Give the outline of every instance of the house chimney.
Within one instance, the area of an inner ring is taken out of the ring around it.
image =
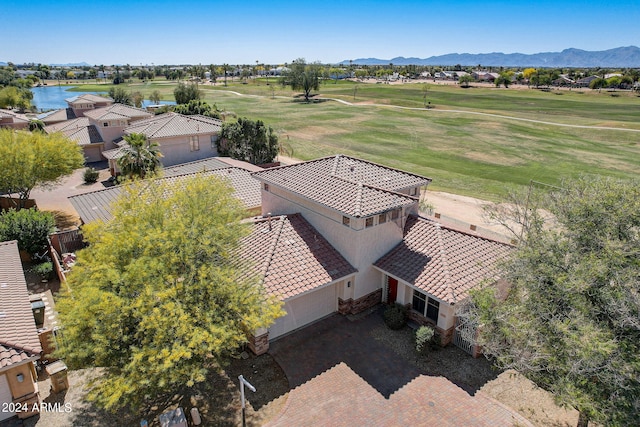
[[[268,226],[270,232],[272,230],[271,219],[271,212],[269,212],[267,213],[268,219]]]

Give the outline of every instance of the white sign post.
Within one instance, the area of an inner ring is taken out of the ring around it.
[[[239,375],[238,379],[239,379],[241,395],[242,418],[242,427],[246,427],[245,410],[245,397],[244,388],[245,386],[255,393],[256,391],[255,387],[249,383],[246,379],[244,379],[243,375]]]

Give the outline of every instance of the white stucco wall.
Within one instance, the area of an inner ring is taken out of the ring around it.
[[[195,151],[191,151],[190,140],[188,136],[169,138],[155,139],[151,141],[159,143],[159,148],[164,157],[160,160],[164,166],[170,166],[216,156],[218,155],[215,145],[211,143],[211,134],[204,134],[199,136],[199,150]]]
[[[262,214],[266,216],[269,212],[273,215],[300,213],[358,270],[352,287],[354,300],[381,288],[382,280],[382,274],[371,265],[390,250],[402,240],[405,216],[401,215],[397,220],[388,219],[386,223],[378,225],[378,217],[374,217],[374,226],[365,229],[365,218],[352,218],[349,227],[342,224],[343,214],[339,212],[293,194],[283,189],[273,185],[269,185],[269,191],[265,191],[263,184],[262,195]]]

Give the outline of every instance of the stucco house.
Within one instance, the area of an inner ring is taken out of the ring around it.
[[[37,385],[37,377],[34,362],[41,357],[42,349],[29,297],[25,278],[16,241],[0,242],[0,312],[0,404],[2,408],[0,412],[0,421],[10,418],[16,415],[20,418],[24,418],[34,415],[33,407],[40,404]],[[15,411],[15,404],[20,404],[20,408],[28,410]]]
[[[45,126],[44,131],[49,134],[60,132],[82,147],[86,162],[97,162],[102,160],[102,153],[104,149],[104,141],[100,133],[95,125],[91,123],[87,117],[82,117],[63,121],[57,123]]]
[[[470,289],[499,280],[496,264],[512,250],[509,245],[486,238],[471,231],[462,231],[418,215],[421,192],[432,179],[344,155],[336,155],[306,162],[251,172],[229,168],[214,169],[209,172],[228,176],[236,194],[255,210],[257,204],[260,216],[248,219],[253,231],[241,241],[239,253],[248,274],[256,276],[268,292],[283,301],[286,313],[267,329],[256,331],[250,342],[253,351],[260,355],[268,350],[269,342],[333,313],[356,314],[381,303],[398,303],[408,307],[410,319],[419,324],[430,325],[439,332],[442,345],[448,345],[455,337],[457,307],[468,297]],[[69,198],[85,223],[91,218],[110,220],[109,203],[117,197],[118,186]],[[175,169],[192,172],[198,161]],[[214,167],[220,162],[219,157],[206,160]]]
[[[150,142],[157,143],[162,154],[161,162],[165,167],[217,156],[216,142],[220,133],[222,124],[220,120],[199,115],[192,115],[188,116],[172,112],[168,112],[135,122],[123,129],[123,134],[128,135],[135,133],[145,134]],[[102,156],[109,161],[109,166],[113,176],[118,173],[117,161],[122,155],[122,142],[118,148],[104,152]]]
[[[0,127],[15,129],[24,129],[28,128],[29,123],[29,119],[26,115],[14,112],[10,110],[4,109],[0,109]]]
[[[65,99],[69,107],[73,112],[76,117],[83,117],[85,112],[92,110],[109,106],[114,104],[114,100],[110,98],[91,94],[84,94],[81,95]]]
[[[40,114],[36,117],[40,120],[46,125],[51,125],[69,120],[72,120],[77,118],[72,108],[68,107],[70,108],[65,108],[51,111]]]
[[[94,125],[99,132],[104,142],[104,149],[108,150],[116,148],[115,141],[119,140],[125,133],[126,128],[136,121],[153,117],[153,115],[146,110],[122,104],[116,103],[105,107],[93,109],[84,112],[84,116],[88,118],[91,125]]]

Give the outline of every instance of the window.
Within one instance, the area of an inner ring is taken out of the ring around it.
[[[216,149],[217,135],[211,135],[210,137],[211,147],[212,149]]]
[[[350,226],[350,218],[346,216],[343,216],[342,221],[343,225],[348,226]]]
[[[264,184],[264,190],[268,192],[269,190],[269,184],[265,183]]]
[[[190,150],[193,151],[199,151],[200,147],[199,146],[199,137],[196,135],[190,137]]]
[[[418,192],[418,188],[416,187],[410,189],[410,193],[408,193],[412,196],[417,196]]]
[[[414,289],[413,294],[412,309],[424,315],[425,310],[426,306],[426,302],[427,298],[426,294],[425,294]]]
[[[386,221],[386,215],[385,213],[378,215],[378,223],[381,224],[385,223]]]
[[[103,127],[108,127],[109,125],[109,123],[107,122],[103,122]]]
[[[391,219],[394,220],[398,219],[399,218],[401,209],[394,209],[396,210],[391,211]]]
[[[366,218],[365,223],[365,227],[372,227],[373,225],[373,217],[368,217],[370,218]]]
[[[439,302],[423,293],[414,289],[413,294],[412,309],[416,311],[427,318],[437,323],[438,319],[439,311]]]

